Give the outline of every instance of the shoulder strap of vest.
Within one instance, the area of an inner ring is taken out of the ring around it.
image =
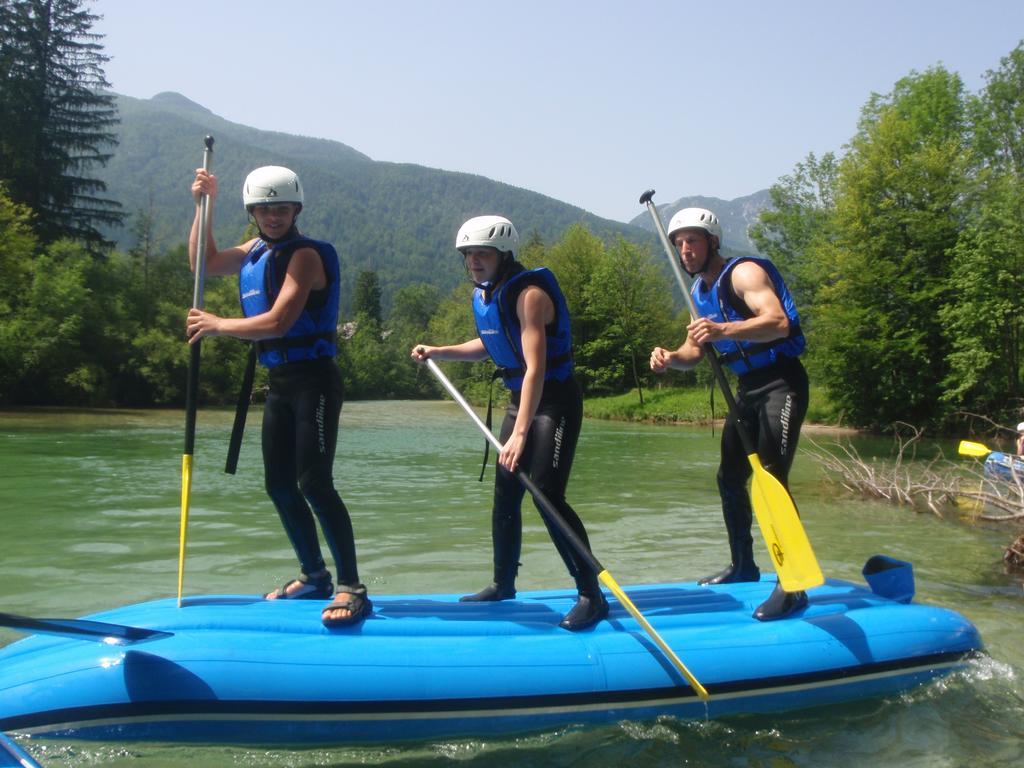
[[[535,270],[527,270],[517,262],[519,269],[514,271],[507,280],[505,288],[501,293],[499,300],[499,312],[502,317],[502,326],[507,336],[512,327],[519,328],[518,317],[513,325],[509,323],[508,312],[514,314],[519,295],[527,288],[533,285],[546,289],[547,285],[543,276]],[[525,375],[525,364],[516,368],[497,368],[495,375],[499,375],[506,381]],[[573,360],[572,350],[552,357],[548,357],[546,362],[549,367],[553,368]],[[555,307],[556,317],[553,323],[557,328],[557,317],[558,307],[552,296]],[[509,342],[513,350],[519,348],[510,337]]]
[[[726,303],[737,313],[746,320],[754,317],[754,313],[744,301],[737,296],[732,284],[733,270],[740,262],[752,260],[746,257],[735,257],[728,262],[724,268],[725,273],[720,279],[719,302],[723,317],[728,317],[725,308]]]
[[[536,286],[548,293],[554,305],[555,317],[550,325],[554,327],[558,325],[558,316],[559,308],[554,296],[550,295],[548,290],[549,286],[545,275],[537,270],[527,270],[520,265],[520,269],[511,276],[502,293],[501,300],[505,304],[499,308],[504,312],[514,312],[520,295],[530,286]]]
[[[266,276],[266,288],[268,296],[275,298],[284,280],[291,258],[296,251],[304,247],[309,247],[316,251],[323,261],[324,255],[320,249],[324,245],[331,247],[329,243],[324,243],[308,237],[301,235],[297,237],[274,246],[267,246],[272,250],[274,257],[272,262],[267,265]],[[317,309],[326,302],[326,296],[332,280],[336,279],[325,266],[325,276],[327,283],[323,289],[310,291],[306,308]]]

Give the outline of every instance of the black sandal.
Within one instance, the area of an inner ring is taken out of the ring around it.
[[[360,622],[372,612],[372,601],[368,599],[366,587],[362,584],[350,585],[339,584],[333,602],[324,608],[321,615],[322,623],[327,627],[335,627],[352,625]],[[351,613],[347,616],[336,618],[331,618],[326,615],[329,611],[347,609]]]
[[[273,592],[266,594],[264,598],[270,600],[277,599],[330,599],[334,593],[334,589],[331,572],[325,570],[323,575],[313,578],[304,573],[298,578],[288,582]],[[293,586],[297,584],[301,586],[297,588]]]

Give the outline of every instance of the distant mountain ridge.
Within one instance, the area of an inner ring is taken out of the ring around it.
[[[124,229],[104,233],[126,250],[134,245],[133,225],[142,213],[151,219],[153,244],[158,252],[186,242],[194,210],[188,189],[195,169],[201,164],[204,135],[215,137],[212,166],[221,186],[214,214],[214,233],[219,246],[239,241],[248,222],[239,197],[242,183],[249,170],[262,165],[285,165],[295,170],[303,180],[307,204],[298,220],[303,233],[333,242],[338,249],[344,276],[343,301],[347,301],[358,270],[377,270],[386,303],[397,289],[414,282],[431,282],[446,290],[466,277],[452,246],[456,229],[467,217],[499,212],[514,220],[523,238],[535,232],[547,243],[555,242],[569,226],[580,222],[603,239],[618,237],[655,246],[645,214],[626,224],[598,217],[574,205],[477,175],[434,169],[412,164],[377,161],[340,142],[261,130],[228,121],[180,94],[166,91],[146,100],[117,95],[120,114],[119,143],[106,167],[98,174],[108,185],[107,195],[123,204],[128,217]],[[746,244],[745,225],[757,213],[757,194],[731,202],[702,198],[682,198],[686,201],[703,200],[722,217],[727,245],[741,251],[740,242]]]
[[[756,254],[757,250],[748,233],[750,226],[756,222],[760,213],[770,207],[770,195],[768,190],[763,190],[729,201],[714,197],[692,196],[680,198],[674,202],[657,206],[658,212],[666,226],[674,213],[686,207],[699,207],[709,209],[717,215],[723,228],[723,248],[731,253]],[[645,212],[631,220],[630,224],[653,232],[653,224],[649,214]]]

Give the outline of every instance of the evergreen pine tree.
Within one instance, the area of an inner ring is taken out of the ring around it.
[[[358,276],[355,287],[354,304],[354,315],[364,315],[372,320],[379,326],[382,321],[382,311],[381,302],[382,294],[377,273],[372,270],[363,270]]]
[[[5,182],[11,198],[35,211],[35,230],[45,243],[65,236],[97,244],[104,240],[96,227],[121,223],[120,203],[100,197],[107,187],[101,180],[90,177],[90,169],[105,164],[111,155],[103,151],[116,144],[117,107],[102,68],[108,58],[102,53],[101,36],[90,31],[97,17],[82,8],[82,0],[0,0],[0,181]]]

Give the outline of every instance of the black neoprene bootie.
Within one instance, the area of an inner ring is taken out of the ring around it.
[[[708,585],[750,582],[757,582],[760,578],[759,568],[751,561],[742,561],[738,565],[735,560],[729,566],[715,574],[699,579],[697,583],[701,585]]]
[[[770,621],[784,618],[806,607],[809,602],[805,591],[789,592],[784,591],[780,584],[776,584],[772,594],[753,612],[753,617],[760,621]]]
[[[559,626],[570,631],[582,630],[595,624],[607,617],[609,610],[609,606],[606,599],[599,591],[596,595],[592,595],[580,593],[575,604],[560,622]]]
[[[576,581],[578,592],[577,602],[563,618],[560,622],[559,626],[570,631],[578,631],[594,625],[606,617],[609,611],[609,605],[600,588],[596,574],[590,573],[584,575],[577,572]]]
[[[473,594],[463,596],[459,598],[459,602],[485,602],[506,600],[514,598],[516,594],[514,582],[506,584],[501,584],[494,582],[478,592]]]

